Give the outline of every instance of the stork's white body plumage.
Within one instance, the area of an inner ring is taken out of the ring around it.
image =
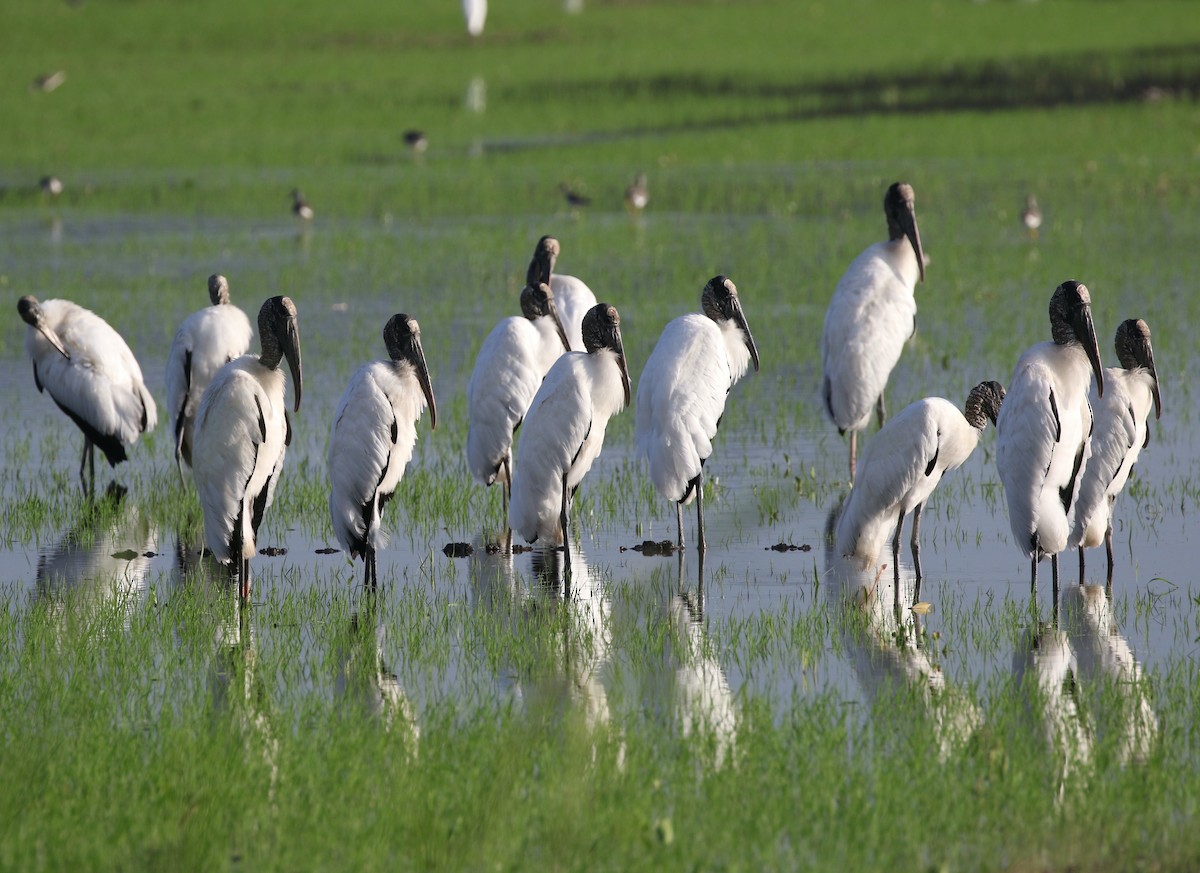
[[[1037,559],[1042,554],[1054,555],[1070,546],[1078,474],[1089,464],[1092,411],[1087,397],[1092,374],[1087,354],[1079,344],[1060,345],[1047,341],[1030,347],[1018,361],[997,425],[997,467],[1005,492],[1013,536],[1025,556]]]
[[[837,525],[836,545],[838,554],[857,559],[863,567],[876,563],[886,539],[896,527],[899,518],[925,503],[937,486],[944,473],[962,465],[977,446],[982,431],[968,423],[962,412],[948,400],[932,396],[911,404],[890,420],[866,448],[860,461],[858,475]]]
[[[177,330],[167,359],[166,380],[169,420],[174,430],[176,460],[182,472],[182,463],[190,464],[195,418],[204,392],[220,368],[230,361],[246,353],[252,338],[252,329],[248,318],[242,310],[228,303],[212,305],[189,315]]]
[[[564,350],[554,319],[547,315],[534,319],[518,316],[502,319],[486,338],[478,356],[467,387],[469,422],[467,440],[468,465],[474,478],[486,485],[506,481],[503,460],[511,454],[514,431],[523,420],[545,376]]]
[[[216,560],[223,564],[251,558],[256,552],[256,532],[266,509],[270,506],[291,434],[284,399],[286,379],[281,369],[265,367],[254,354],[244,355],[220,368],[204,395],[197,415],[194,435],[193,474],[204,515],[206,544]],[[237,543],[242,547],[238,554],[233,553]]]
[[[120,334],[98,315],[70,301],[53,299],[32,304],[39,324],[28,323],[24,347],[32,362],[37,389],[48,392],[59,407],[78,425],[85,435],[85,455],[92,443],[102,448],[111,466],[126,459],[125,447],[135,444],[142,433],[153,429],[157,420],[156,404],[145,385],[139,364]],[[61,350],[47,335],[47,330],[61,345]]]
[[[570,349],[578,351],[584,348],[582,334],[582,321],[587,312],[597,304],[596,296],[582,280],[570,275],[552,274],[549,284],[553,292],[560,319],[570,345]]]
[[[914,249],[905,238],[871,245],[854,260],[837,286],[825,317],[821,348],[824,377],[823,390],[828,413],[841,432],[856,431],[865,428],[907,341],[915,332],[916,303],[914,293],[919,276],[919,267]]]
[[[1095,416],[1090,457],[1080,479],[1076,503],[1072,541],[1081,547],[1090,548],[1101,544],[1111,523],[1113,503],[1122,490],[1147,438],[1148,417],[1154,406],[1154,379],[1146,369],[1127,370],[1119,367],[1105,369],[1105,398],[1093,398]]]
[[[538,540],[550,545],[564,541],[560,518],[564,472],[568,491],[573,492],[589,470],[601,450],[608,421],[624,407],[624,388],[617,354],[611,349],[602,348],[590,353],[570,352],[562,355],[552,367],[538,391],[527,414],[519,447],[510,508],[509,526],[529,542]]]

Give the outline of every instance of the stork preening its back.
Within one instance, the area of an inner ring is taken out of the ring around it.
[[[888,533],[894,528],[892,557],[897,607],[900,589],[899,545],[905,514],[912,512],[911,548],[916,576],[914,599],[919,598],[922,576],[919,538],[921,510],[945,473],[962,465],[973,452],[988,421],[995,423],[1006,393],[998,382],[986,381],[971,390],[962,413],[948,400],[932,396],[911,404],[886,423],[864,451],[858,474],[835,530],[837,554],[855,559],[862,569],[875,564]]]
[[[1115,500],[1123,489],[1142,448],[1149,444],[1148,418],[1152,406],[1157,420],[1161,415],[1161,399],[1149,328],[1144,320],[1128,319],[1118,327],[1115,338],[1116,353],[1121,366],[1106,369],[1107,394],[1095,403],[1095,417],[1091,443],[1091,456],[1080,478],[1072,540],[1078,544],[1080,565],[1080,585],[1084,584],[1084,549],[1105,543],[1107,556],[1107,584],[1111,587],[1113,572],[1112,530],[1112,513]]]
[[[467,387],[469,421],[466,449],[469,468],[475,479],[488,486],[499,480],[502,484],[504,508],[507,516],[512,474],[512,444],[515,430],[520,426],[538,389],[550,368],[567,347],[566,336],[556,310],[554,294],[546,283],[525,286],[521,295],[522,315],[506,318],[499,322],[484,341]]]
[[[566,333],[569,350],[579,351],[584,349],[582,326],[584,317],[597,303],[595,295],[583,281],[571,275],[554,274],[553,270],[560,252],[560,245],[557,239],[544,235],[538,242],[527,272],[527,285],[548,284],[552,289],[559,317]]]
[[[660,495],[677,503],[678,545],[683,548],[682,506],[694,497],[697,501],[697,540],[699,552],[706,549],[703,521],[703,465],[712,452],[712,443],[724,412],[726,398],[733,385],[752,367],[759,370],[759,357],[733,282],[721,274],[708,281],[701,295],[702,312],[677,317],[667,325],[645,367],[637,387],[636,436],[639,453],[648,459],[652,482]]]
[[[200,402],[193,439],[192,470],[204,516],[205,540],[216,561],[236,567],[243,601],[249,597],[249,559],[255,554],[257,532],[272,499],[292,431],[284,400],[286,380],[279,364],[286,358],[294,383],[294,410],[299,410],[302,392],[302,370],[296,306],[288,297],[276,296],[264,302],[257,319],[262,355],[245,354],[220,368]]]
[[[372,591],[376,586],[376,552],[387,540],[381,528],[381,511],[395,490],[411,457],[417,437],[415,427],[425,406],[429,405],[431,429],[436,427],[437,411],[417,321],[404,314],[395,314],[387,323],[382,334],[391,360],[368,363],[355,372],[336,409],[331,434],[328,458],[331,487],[329,505],[334,532],[341,546],[354,558],[364,558],[364,585]]]
[[[112,467],[127,459],[126,449],[156,425],[156,405],[144,383],[140,366],[125,341],[108,323],[94,313],[70,301],[54,299],[41,302],[27,294],[18,300],[18,311],[26,326],[25,349],[32,361],[37,390],[48,391],[56,404],[83,432],[84,444],[80,467],[80,480],[90,496],[94,491],[94,447],[99,447]]]
[[[1079,479],[1088,461],[1093,420],[1088,395],[1091,373],[1095,375],[1099,397],[1104,397],[1104,382],[1087,287],[1073,280],[1060,284],[1050,299],[1049,313],[1053,340],[1033,345],[1018,360],[997,423],[997,467],[1004,488],[1013,535],[1020,550],[1031,559],[1031,587],[1036,590],[1037,563],[1044,555],[1051,555],[1055,589],[1057,595],[1057,554],[1072,544],[1070,540]]]
[[[884,389],[906,341],[915,333],[916,302],[913,294],[918,281],[924,281],[924,255],[915,217],[913,187],[897,182],[890,186],[883,201],[890,239],[870,246],[855,259],[839,281],[825,316],[821,345],[823,373],[822,394],[827,413],[842,433],[850,432],[850,480],[854,481],[857,447],[856,432],[865,427],[874,408],[881,427],[885,418]]]
[[[568,352],[558,359],[539,388],[526,417],[515,469],[509,513],[509,527],[530,542],[541,540],[551,545],[563,541],[568,569],[571,563],[568,537],[570,499],[601,450],[608,420],[630,403],[630,384],[616,307],[600,303],[586,315],[583,326],[584,352]]]
[[[188,316],[177,330],[167,359],[166,378],[168,410],[174,435],[175,459],[182,479],[184,464],[191,464],[192,440],[195,418],[204,392],[219,369],[231,360],[246,353],[252,338],[251,326],[245,312],[231,304],[228,280],[223,275],[215,274],[207,279],[211,305]]]

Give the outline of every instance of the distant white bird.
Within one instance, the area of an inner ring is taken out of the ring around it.
[[[80,468],[80,480],[88,494],[95,492],[94,446],[101,448],[111,467],[127,459],[126,447],[135,444],[141,434],[154,428],[157,418],[155,402],[146,388],[138,362],[121,336],[102,318],[70,301],[54,299],[41,302],[29,294],[18,301],[18,314],[27,325],[25,348],[33,364],[35,383],[39,391],[47,390],[58,407],[72,419],[85,436]]]
[[[540,283],[548,284],[553,291],[555,304],[569,344],[569,350],[579,351],[583,349],[582,325],[584,317],[597,303],[595,295],[583,281],[573,276],[552,273],[560,252],[560,245],[557,239],[544,235],[538,243],[528,269],[526,282],[535,286]]]
[[[415,426],[426,406],[430,409],[431,429],[436,427],[436,404],[421,343],[418,321],[404,314],[395,314],[387,323],[382,334],[391,360],[368,363],[355,372],[337,407],[331,433],[328,458],[331,487],[329,505],[334,532],[341,546],[354,558],[364,558],[364,586],[373,591],[376,586],[376,552],[387,540],[381,525],[381,511],[395,490],[411,457],[417,437]]]
[[[530,542],[540,539],[549,544],[564,542],[567,569],[571,568],[568,538],[570,499],[601,450],[608,420],[630,403],[630,384],[616,307],[599,303],[584,319],[583,336],[586,352],[570,352],[562,355],[548,373],[527,414],[513,481],[509,518],[509,527]]]
[[[228,363],[217,373],[203,397],[195,422],[192,458],[193,475],[204,516],[206,544],[220,564],[236,564],[243,601],[249,598],[249,559],[255,554],[257,533],[266,509],[271,505],[286,446],[290,444],[292,432],[284,401],[286,379],[279,366],[285,357],[294,381],[295,411],[301,406],[302,371],[296,307],[288,297],[276,296],[265,301],[257,317],[262,356],[247,354]]]
[[[1123,489],[1142,448],[1149,444],[1148,416],[1152,405],[1157,419],[1161,416],[1161,400],[1149,328],[1144,320],[1128,319],[1118,327],[1115,338],[1116,354],[1122,367],[1106,368],[1107,395],[1094,403],[1095,419],[1091,442],[1091,456],[1080,478],[1072,540],[1078,543],[1080,564],[1080,584],[1084,584],[1084,549],[1105,543],[1107,556],[1107,583],[1111,585],[1113,575],[1112,512],[1116,498]]]
[[[525,285],[521,295],[522,315],[502,319],[484,340],[467,387],[469,425],[466,446],[468,465],[475,479],[488,486],[499,480],[503,486],[503,499],[506,517],[511,490],[513,437],[551,366],[567,348],[566,334],[557,313],[554,294],[547,284]]]
[[[56,176],[50,175],[42,177],[39,181],[39,188],[46,197],[51,200],[55,199],[63,193],[64,189],[64,185],[61,179]]]
[[[1038,237],[1040,227],[1042,223],[1043,219],[1042,211],[1038,205],[1036,198],[1033,194],[1029,194],[1026,199],[1026,204],[1021,214],[1022,222],[1029,233],[1031,240],[1036,241]]]
[[[889,377],[908,339],[916,333],[916,305],[914,294],[916,283],[924,280],[924,255],[915,217],[913,188],[899,181],[890,186],[883,200],[890,240],[870,246],[855,259],[839,281],[825,316],[821,347],[823,373],[822,394],[826,410],[841,434],[850,431],[850,482],[854,482],[858,430],[865,428],[874,407],[881,427],[885,417],[884,392]]]
[[[487,0],[462,0],[462,8],[469,36],[476,37],[481,35],[484,29],[488,10]]]
[[[1013,535],[1020,550],[1031,559],[1031,587],[1036,590],[1037,564],[1042,557],[1050,554],[1056,593],[1058,576],[1057,553],[1069,547],[1078,479],[1088,460],[1093,411],[1088,401],[1089,367],[1095,374],[1099,396],[1104,397],[1103,375],[1091,313],[1089,290],[1082,284],[1072,280],[1059,285],[1050,299],[1049,313],[1053,340],[1033,345],[1019,359],[997,422],[997,468],[1004,487]]]
[[[887,534],[895,528],[892,544],[894,591],[898,598],[900,590],[899,546],[905,513],[913,513],[911,547],[915,571],[914,602],[919,596],[922,577],[919,533],[922,508],[945,472],[961,466],[973,452],[988,421],[995,423],[1006,393],[999,383],[986,380],[971,390],[962,413],[948,400],[932,396],[911,404],[886,423],[864,451],[858,475],[838,522],[836,538],[837,554],[855,559],[863,569],[875,566]]]
[[[298,189],[292,189],[291,196],[293,200],[292,211],[295,216],[302,221],[312,221],[315,215],[314,211],[307,201],[303,193]]]
[[[639,217],[648,204],[649,197],[646,174],[639,172],[634,181],[625,191],[625,203],[627,210],[633,218]]]
[[[710,455],[729,391],[751,366],[759,370],[759,357],[733,282],[721,274],[707,282],[701,297],[702,313],[693,313],[673,319],[664,330],[641,375],[637,394],[636,437],[639,453],[648,459],[652,483],[661,496],[677,503],[678,545],[683,548],[682,506],[696,497],[698,551],[706,549],[703,520],[703,465]]]
[[[182,479],[184,463],[191,465],[192,436],[195,418],[203,393],[219,369],[231,360],[246,353],[252,338],[252,330],[245,312],[231,304],[228,280],[222,275],[214,274],[207,279],[211,305],[188,316],[179,326],[169,352],[165,377],[167,389],[168,411],[174,434],[176,463]]]

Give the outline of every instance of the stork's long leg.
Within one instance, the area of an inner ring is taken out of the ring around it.
[[[1035,550],[1031,560],[1031,596],[1036,596],[1037,586],[1037,572],[1038,556]]]
[[[882,392],[877,401],[876,409],[877,415],[878,426],[882,428],[886,417],[886,410],[884,396]]]
[[[1053,588],[1053,595],[1056,611],[1057,609],[1059,594],[1059,574],[1057,552],[1051,556]]]
[[[697,536],[699,553],[702,554],[706,551],[706,540],[704,528],[703,507],[703,470],[693,479],[693,485],[696,491],[696,496],[698,523],[698,529]]]
[[[564,470],[562,477],[562,498],[560,516],[560,522],[562,530],[565,562],[564,567],[565,575],[569,578],[571,567],[569,540],[569,522],[568,509],[569,493],[567,483],[568,472]]]
[[[508,517],[511,494],[511,457],[507,453],[502,461],[502,465],[504,473],[504,478],[502,494],[503,494],[503,508],[506,526],[508,523]]]
[[[676,501],[678,538],[677,543],[679,549],[682,550],[685,545],[685,539],[682,525],[683,525],[682,501]]]
[[[1079,584],[1081,588],[1085,585],[1085,550],[1082,544],[1078,548],[1079,572]]]
[[[900,607],[900,585],[901,587],[899,564],[899,551],[901,534],[906,511],[902,508],[899,513],[892,544],[892,550],[894,577],[894,609],[898,611]]]
[[[850,433],[850,448],[849,463],[850,473],[849,477],[851,486],[854,483],[856,467],[856,452],[857,432],[853,430]]]
[[[919,504],[914,508],[910,546],[915,568],[915,585],[913,599],[914,605],[919,599],[922,577],[922,571],[920,559],[920,543],[919,536],[921,515],[923,508],[923,504]]]
[[[364,557],[364,563],[365,567],[364,578],[364,587],[367,592],[374,593],[377,589],[377,570],[375,549],[369,545],[365,548]]]

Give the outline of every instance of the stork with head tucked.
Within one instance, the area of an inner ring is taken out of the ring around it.
[[[26,325],[25,349],[32,361],[36,388],[48,392],[56,404],[80,429],[85,437],[80,467],[80,479],[89,496],[95,491],[94,446],[102,450],[111,467],[127,459],[126,447],[135,444],[142,433],[152,430],[156,423],[156,405],[145,385],[139,364],[123,338],[102,318],[70,301],[55,299],[39,302],[35,296],[25,295],[18,302],[18,313]]]
[[[908,406],[883,426],[864,452],[857,477],[836,527],[837,554],[855,559],[863,569],[874,565],[888,533],[895,527],[892,548],[895,606],[899,606],[900,587],[899,545],[905,514],[912,512],[911,549],[916,576],[914,601],[919,598],[922,575],[920,560],[920,522],[923,506],[939,483],[943,474],[962,465],[974,450],[988,421],[995,423],[1006,393],[999,383],[986,380],[972,389],[961,412],[949,401],[936,397],[925,398]]]
[[[636,433],[638,450],[649,462],[651,479],[660,495],[677,503],[678,545],[683,548],[682,506],[696,497],[698,551],[706,550],[703,520],[703,465],[710,455],[729,391],[753,364],[755,372],[759,369],[759,353],[746,321],[734,282],[720,274],[708,281],[701,295],[702,314],[692,313],[672,320],[664,330],[641,375],[637,394]]]
[[[583,336],[586,352],[570,352],[561,356],[548,373],[529,408],[518,453],[509,512],[509,527],[530,542],[564,543],[566,566],[570,568],[569,511],[571,497],[599,454],[609,419],[629,404],[631,391],[620,328],[620,317],[614,306],[600,303],[584,317]]]
[[[255,554],[257,533],[267,508],[271,505],[287,446],[291,443],[292,430],[285,405],[286,378],[279,365],[286,359],[294,382],[294,410],[299,410],[302,393],[302,370],[296,306],[288,297],[278,296],[265,301],[257,317],[262,355],[246,354],[226,364],[217,373],[203,397],[197,414],[193,439],[192,470],[204,517],[206,542],[215,559],[238,573],[242,600],[249,598],[249,559]]]
[[[1104,382],[1087,287],[1071,279],[1056,288],[1049,305],[1052,340],[1031,346],[1019,359],[997,422],[997,467],[1004,488],[1013,534],[1020,549],[1031,561],[1031,588],[1036,591],[1037,563],[1045,555],[1051,556],[1056,595],[1058,577],[1057,554],[1069,546],[1079,480],[1088,462],[1093,420],[1087,391],[1094,372],[1098,394],[1103,398]]]
[[[842,434],[850,432],[850,481],[854,480],[857,449],[857,431],[865,428],[874,408],[881,427],[885,418],[884,389],[907,340],[916,333],[916,305],[914,294],[916,283],[924,280],[924,255],[915,217],[914,194],[911,185],[897,182],[890,186],[883,201],[890,239],[870,246],[855,259],[839,281],[825,316],[821,347],[823,371],[822,393],[825,409]]]
[[[1161,415],[1161,397],[1148,324],[1140,319],[1128,319],[1118,327],[1115,338],[1116,353],[1121,366],[1105,369],[1107,394],[1095,403],[1095,419],[1091,442],[1091,456],[1080,478],[1072,539],[1079,547],[1080,585],[1084,584],[1084,549],[1105,543],[1107,556],[1107,584],[1111,587],[1113,574],[1112,525],[1113,506],[1143,448],[1149,444],[1148,418],[1152,406],[1157,420]]]
[[[224,275],[214,274],[207,279],[211,305],[188,316],[177,329],[167,360],[166,377],[168,409],[174,434],[175,458],[182,480],[184,464],[191,465],[192,440],[195,418],[204,392],[219,369],[231,360],[246,353],[252,338],[252,330],[246,314],[231,303],[228,281]]]
[[[417,437],[416,426],[425,407],[429,407],[431,429],[436,428],[436,405],[416,319],[397,313],[387,322],[382,335],[391,360],[368,363],[355,372],[336,409],[327,459],[331,481],[329,505],[334,532],[341,546],[354,558],[364,558],[364,587],[373,591],[377,585],[376,551],[386,543],[386,534],[381,528],[381,511],[396,489],[411,458]]]

